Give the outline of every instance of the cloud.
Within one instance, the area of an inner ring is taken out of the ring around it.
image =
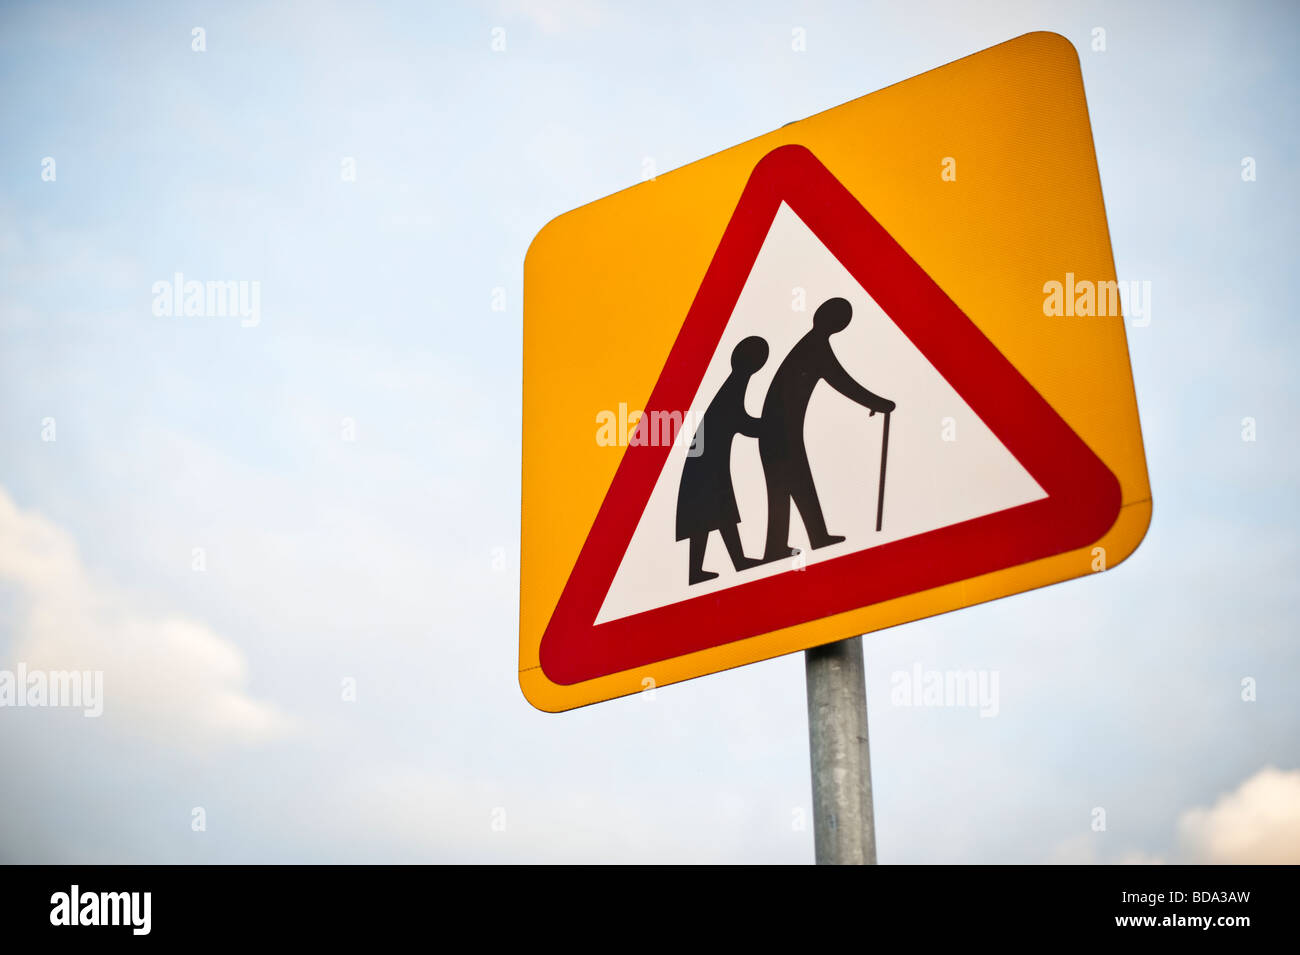
[[[70,534],[38,514],[21,510],[4,488],[0,488],[0,583],[14,589],[22,609],[12,626],[9,644],[12,665],[23,662],[29,670],[103,670],[104,721],[112,726],[181,746],[200,746],[218,742],[255,742],[280,736],[291,728],[291,721],[271,706],[250,698],[243,689],[249,675],[244,653],[200,622],[150,613],[111,584],[96,580],[82,563]]]
[[[1162,855],[1131,848],[1109,853],[1100,850],[1098,833],[1079,834],[1059,842],[1049,854],[1049,861],[1058,864],[1097,864],[1102,863],[1156,865],[1171,861],[1182,864],[1300,864],[1300,769],[1285,771],[1267,765],[1240,784],[1237,789],[1220,797],[1212,807],[1195,807],[1182,812],[1177,821],[1178,848],[1168,860]]]
[[[1267,765],[1232,792],[1224,795],[1210,808],[1195,808],[1182,813],[1178,823],[1179,839],[1192,861],[1216,864],[1300,864],[1300,770],[1283,771]]]

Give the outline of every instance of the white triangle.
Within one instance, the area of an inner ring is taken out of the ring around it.
[[[792,508],[789,544],[803,549],[803,556],[736,572],[717,533],[710,534],[704,567],[719,574],[715,580],[688,585],[688,542],[675,540],[677,494],[693,425],[674,444],[597,617],[599,624],[806,566],[1044,498],[1045,492],[924,356],[793,211],[782,202],[690,409],[689,421],[697,423],[731,370],[731,351],[745,336],[760,335],[770,345],[767,362],[750,380],[745,402],[748,413],[758,418],[770,379],[788,351],[810,328],[815,307],[830,297],[848,298],[854,310],[849,327],[830,338],[832,347],[848,374],[871,391],[897,402],[892,414],[882,531],[875,530],[883,419],[819,382],[809,405],[805,428],[806,448],[829,533],[846,536],[845,542],[811,551],[797,508]],[[741,521],[739,532],[747,556],[762,557],[766,528],[766,492],[756,439],[737,435],[732,446],[731,471]]]

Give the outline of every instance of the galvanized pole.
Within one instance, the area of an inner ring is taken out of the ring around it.
[[[876,858],[862,641],[860,636],[805,651],[816,863],[821,864],[876,864]]]

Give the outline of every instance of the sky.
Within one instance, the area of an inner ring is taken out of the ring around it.
[[[557,716],[533,710],[517,687],[522,263],[531,238],[555,215],[639,182],[648,157],[661,172],[1032,30],[1059,31],[1079,50],[1119,279],[1151,283],[1151,323],[1127,330],[1155,506],[1145,543],[1117,570],[873,634],[864,641],[878,850],[881,863],[1300,862],[1300,657],[1296,644],[1300,389],[1292,282],[1300,188],[1300,10],[1290,3],[564,3],[4,3],[0,10],[0,637],[0,668],[102,670],[104,714],[55,707],[0,707],[0,862],[811,862],[813,855],[803,660],[797,654]],[[259,282],[257,318],[155,315],[155,285],[176,275]],[[915,669],[998,674],[998,708],[895,706],[895,675]]]

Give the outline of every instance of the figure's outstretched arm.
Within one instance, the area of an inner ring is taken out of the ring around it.
[[[854,380],[842,366],[833,352],[827,349],[826,357],[821,376],[836,390],[850,399],[876,412],[889,413],[896,407],[894,402],[871,392]]]

